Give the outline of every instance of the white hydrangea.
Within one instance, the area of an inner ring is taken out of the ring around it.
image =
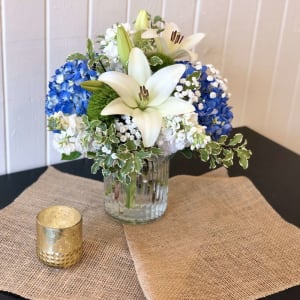
[[[123,66],[119,61],[118,53],[117,40],[117,24],[114,24],[113,26],[107,29],[104,37],[100,42],[101,52],[108,58],[109,62],[109,68],[105,70],[107,71],[111,71],[110,70],[122,72],[124,71],[124,67]],[[122,23],[121,25],[129,32],[130,32],[130,24],[128,23]]]
[[[75,115],[77,114],[68,115],[64,115],[61,111],[54,114],[53,116],[56,120],[59,125],[60,131],[59,133],[54,133],[54,137],[53,142],[54,148],[59,152],[68,155],[75,151],[78,151],[82,153],[88,151],[88,149],[85,149],[84,144],[87,144],[82,142],[86,137],[87,133],[85,132],[86,127],[82,120],[82,117]]]
[[[205,127],[198,124],[197,119],[197,113],[189,113],[178,116],[164,117],[163,123],[161,131],[156,143],[158,147],[160,147],[165,155],[170,155],[178,151],[188,148],[192,150],[204,148],[207,143],[211,140],[210,136],[206,135],[205,131]]]

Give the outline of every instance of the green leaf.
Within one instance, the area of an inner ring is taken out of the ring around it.
[[[74,160],[80,157],[81,155],[82,154],[78,151],[73,151],[75,152],[72,152],[68,155],[63,153],[61,159],[64,160]]]
[[[216,162],[214,158],[212,157],[211,156],[209,168],[211,169],[215,169],[216,167]]]
[[[109,140],[111,143],[118,144],[120,141],[118,137],[114,135],[110,135],[109,138]]]
[[[155,147],[151,147],[150,152],[151,150],[151,154],[156,155],[161,155],[162,151],[160,148]]]
[[[126,143],[127,148],[129,151],[133,151],[137,149],[137,147],[135,143],[133,143],[135,142],[131,140],[127,140]]]
[[[151,61],[151,58],[154,57],[155,57],[154,60],[158,62],[160,59],[162,62],[162,63],[155,65],[151,65],[151,62],[150,65],[151,69],[154,73],[155,72],[162,68],[167,66],[172,65],[175,63],[173,59],[169,56],[166,55],[162,53],[156,53],[147,58],[149,59],[147,60]]]
[[[134,165],[131,159],[127,161],[126,160],[124,167],[122,169],[122,173],[124,174],[128,174],[132,172],[134,167]]]
[[[87,60],[87,57],[84,55],[80,53],[72,53],[74,54],[70,54],[67,58],[67,61],[78,60]]]
[[[151,153],[141,150],[136,153],[136,157],[137,157],[143,160],[143,159],[148,158],[151,156]]]
[[[240,148],[242,149],[238,149],[237,152],[238,157],[244,157],[248,159],[250,158],[252,154],[251,150],[244,148]]]
[[[204,148],[199,150],[201,160],[204,162],[207,162],[209,159],[209,151],[208,153],[207,149]]]
[[[190,159],[193,157],[193,153],[190,149],[186,148],[180,151],[185,158]]]
[[[241,143],[243,139],[243,135],[241,133],[237,133],[237,135],[236,133],[232,139],[230,139],[230,143],[229,141],[228,146],[235,146],[240,143]]]
[[[233,165],[233,160],[223,160],[223,166],[227,168],[228,168]]]
[[[113,159],[111,155],[107,155],[104,161],[106,167],[109,168],[113,166],[114,159]]]
[[[104,177],[108,177],[111,173],[109,169],[102,169],[102,174]]]
[[[246,157],[242,156],[241,158],[240,156],[239,162],[240,166],[244,169],[247,169],[248,167],[248,159]]]
[[[88,39],[87,42],[87,50],[89,59],[95,58],[94,57],[94,49],[93,44],[91,39]]]
[[[153,66],[161,65],[163,64],[163,60],[159,57],[154,55],[155,56],[151,56],[149,60],[150,65]]]
[[[80,84],[81,87],[91,92],[94,92],[100,89],[101,89],[101,87],[105,84],[97,80],[87,80],[89,81],[85,81],[81,83]]]
[[[223,150],[224,156],[223,161],[231,161],[233,160],[234,154],[232,150],[233,149],[225,149]]]
[[[247,169],[248,167],[248,161],[250,158],[252,154],[251,150],[244,148],[242,148],[237,150],[237,155],[239,158],[239,162],[240,166],[244,169]]]
[[[153,20],[153,24],[155,24],[159,22],[164,23],[166,22],[161,18],[163,17],[159,16],[155,16]]]
[[[91,167],[91,172],[92,174],[96,174],[98,171],[100,167],[99,168],[99,164],[98,160],[96,161],[95,159],[95,161]]]
[[[125,161],[129,159],[130,157],[130,153],[126,152],[121,153],[123,152],[117,154],[118,158],[122,161]]]
[[[200,72],[198,71],[196,71],[194,72],[187,77],[186,79],[191,82],[192,82],[192,78],[194,77],[198,79],[200,76]]]
[[[96,153],[88,151],[87,154],[87,158],[92,159],[94,159],[96,157]]]
[[[228,137],[229,136],[223,135],[218,139],[218,143],[224,145],[224,144],[226,141]]]
[[[140,171],[142,168],[143,164],[143,160],[136,156],[134,159],[135,169],[137,172],[141,172]]]
[[[118,94],[109,86],[103,83],[101,83],[101,88],[97,90],[95,90],[89,100],[89,106],[88,104],[87,114],[90,120],[98,119],[108,123],[114,119],[114,116],[103,116],[102,117],[101,112],[105,106],[113,100],[118,97]]]
[[[222,150],[221,146],[216,142],[212,142],[209,144],[210,148],[210,152],[211,154],[216,156],[220,154]]]

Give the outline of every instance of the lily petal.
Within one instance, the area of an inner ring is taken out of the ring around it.
[[[116,98],[107,105],[105,107],[101,112],[101,115],[111,115],[120,114],[129,115],[131,116],[133,112],[133,109],[129,107],[123,102],[122,98]]]
[[[142,33],[141,37],[144,39],[149,39],[158,37],[157,31],[156,30],[151,28],[152,29],[148,29]]]
[[[141,86],[145,85],[145,84],[147,80],[151,75],[151,70],[147,59],[142,50],[138,48],[133,48],[130,53],[129,57],[128,70],[128,75],[132,76],[139,84]]]
[[[160,105],[164,101],[168,98],[173,91],[179,80],[184,73],[185,69],[184,65],[180,64],[175,64],[161,69],[152,75],[148,80],[145,85],[149,92],[151,100],[150,99],[149,105],[151,107]]]
[[[136,124],[141,133],[143,141],[143,145],[146,147],[150,147],[154,145],[159,135],[161,129],[162,123],[162,117],[161,112],[153,108],[148,108],[142,111],[136,108],[133,112],[133,120]]]
[[[201,33],[197,33],[192,35],[191,35],[183,39],[181,43],[181,48],[188,50],[192,48],[198,44],[205,36],[205,34]]]
[[[158,108],[164,118],[164,116],[173,115],[179,115],[181,114],[193,112],[195,109],[195,107],[193,105],[186,101],[175,97],[169,97],[166,101],[161,104]]]
[[[135,99],[138,95],[140,88],[139,84],[131,77],[126,74],[114,71],[111,71],[103,73],[99,76],[98,80],[104,82],[117,92],[117,93],[128,106],[133,108],[136,107],[136,101]]]
[[[175,31],[179,32],[179,30],[178,26],[174,23],[166,23],[165,26],[164,31],[162,33],[162,38],[166,41],[167,45],[169,48],[173,48],[174,47],[174,43],[171,40],[172,33]]]
[[[190,59],[192,62],[197,60],[198,56],[199,55],[195,52],[193,52],[189,50],[185,50],[188,55],[189,55]]]

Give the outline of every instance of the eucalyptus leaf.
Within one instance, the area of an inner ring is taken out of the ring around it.
[[[68,155],[64,153],[62,155],[61,159],[64,160],[74,160],[80,157],[81,156],[81,152],[77,151],[74,151],[72,152]]]
[[[87,60],[87,57],[84,55],[80,53],[72,53],[74,54],[70,54],[67,58],[66,60],[68,61],[79,60]]]

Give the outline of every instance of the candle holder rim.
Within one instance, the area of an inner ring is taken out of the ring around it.
[[[37,224],[45,228],[55,230],[59,230],[63,229],[63,230],[75,227],[82,223],[82,214],[75,208],[70,206],[64,205],[53,205],[44,208],[37,214],[36,219]],[[69,226],[59,226],[57,227],[46,225],[40,220],[41,215],[46,211],[55,208],[61,208],[65,209],[72,210],[78,214],[79,218],[77,222]]]

